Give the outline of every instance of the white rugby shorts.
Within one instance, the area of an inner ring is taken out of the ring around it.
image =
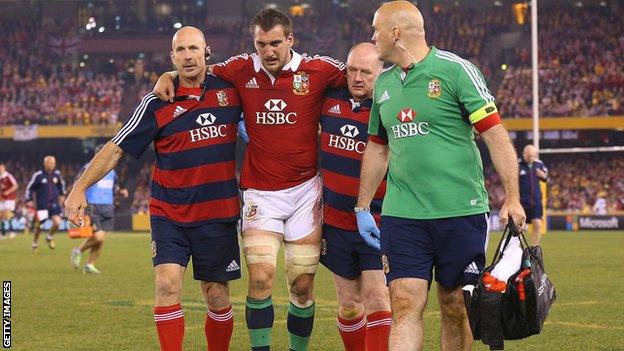
[[[1,200],[0,203],[0,211],[9,211],[13,212],[15,209],[16,201],[14,200]]]
[[[253,189],[247,189],[242,192],[243,197],[242,220],[242,230],[261,230],[282,233],[285,241],[295,241],[308,235],[322,223],[323,210],[321,177],[318,175],[303,183],[287,189],[272,191],[265,191]]]

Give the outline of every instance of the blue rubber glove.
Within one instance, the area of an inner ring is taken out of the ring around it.
[[[241,114],[241,117],[238,123],[238,134],[243,141],[247,143],[249,143],[249,137],[247,133],[243,116],[243,114]]]
[[[358,230],[360,235],[366,243],[368,245],[380,251],[380,232],[377,226],[374,218],[368,209],[367,211],[361,211],[356,213],[357,222]]]

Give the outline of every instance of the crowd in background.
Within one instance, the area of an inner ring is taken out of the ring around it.
[[[549,171],[549,177],[546,194],[547,208],[551,210],[576,213],[592,213],[594,205],[599,198],[605,199],[608,211],[624,211],[624,154],[619,152],[611,153],[584,153],[561,155],[544,155],[542,159]],[[488,191],[491,210],[498,211],[504,202],[504,192],[499,178],[492,166],[488,165],[484,170],[486,187]]]
[[[120,115],[122,104],[132,105],[140,95],[150,90],[161,71],[172,68],[167,55],[142,55],[138,57],[89,57],[80,53],[63,56],[51,48],[50,37],[80,35],[87,41],[91,32],[71,22],[64,22],[44,25],[31,18],[2,20],[0,43],[0,125],[15,124],[61,124],[66,125],[115,124],[126,119]],[[624,114],[624,23],[620,20],[624,12],[603,8],[544,8],[540,13],[540,111],[542,116],[591,116]],[[438,48],[454,52],[473,61],[482,71],[487,80],[492,80],[494,70],[500,72],[500,63],[495,61],[488,45],[492,46],[492,38],[504,31],[514,30],[514,20],[508,8],[494,7],[483,13],[476,10],[450,6],[444,9],[436,6],[425,22],[428,42]],[[350,7],[330,13],[314,13],[293,17],[296,42],[295,47],[299,52],[330,55],[344,60],[350,43],[370,40],[372,11]],[[531,88],[530,49],[522,45],[515,49],[500,85],[489,85],[495,91],[502,116],[507,118],[531,116]],[[230,51],[215,53],[216,58],[224,58],[237,53],[254,51],[246,16],[238,21],[214,20],[192,6],[183,4],[174,8],[177,20],[204,28],[207,34],[229,37]],[[148,23],[132,21],[133,11],[118,20],[102,16],[112,23],[99,23],[113,29],[117,21],[121,28],[132,28],[141,33],[141,24],[156,34],[173,32],[171,16],[161,16]],[[138,93],[125,98],[124,90],[139,85]],[[138,33],[120,31],[128,35]],[[529,29],[526,23],[521,31]],[[250,18],[254,11],[249,10]]]
[[[624,115],[624,29],[623,15],[624,10],[574,8],[566,10],[545,10],[540,13],[539,27],[540,53],[539,68],[540,90],[540,115],[545,116],[572,116],[577,117],[615,115]],[[530,117],[532,101],[530,51],[525,48],[516,49],[515,59],[506,72],[501,86],[498,91],[497,97],[502,115],[506,117]]]
[[[96,66],[89,69],[81,69],[78,64],[62,60],[51,52],[48,46],[49,35],[55,30],[43,30],[35,21],[28,19],[5,21],[0,22],[0,30],[3,34],[0,38],[0,125],[15,124],[27,125],[34,124],[48,125],[53,124],[79,125],[102,124],[114,124],[118,122],[124,86],[119,71],[107,72]]]

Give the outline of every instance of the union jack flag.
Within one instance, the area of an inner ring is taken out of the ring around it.
[[[78,54],[81,44],[81,40],[79,36],[74,36],[72,37],[50,37],[48,43],[51,50],[54,54],[61,56],[76,54]]]

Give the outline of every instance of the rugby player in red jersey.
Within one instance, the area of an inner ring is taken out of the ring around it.
[[[242,226],[243,249],[250,275],[246,308],[247,322],[253,351],[268,350],[274,318],[271,296],[276,270],[276,261],[280,246],[284,242],[286,275],[290,297],[287,326],[290,334],[290,350],[307,350],[314,317],[313,281],[319,260],[322,216],[322,185],[318,171],[317,144],[319,119],[325,89],[345,86],[345,65],[328,57],[302,55],[292,50],[294,39],[291,20],[283,12],[272,9],[264,9],[251,19],[250,26],[257,53],[234,56],[222,63],[210,67],[212,74],[234,85],[242,101],[246,129],[251,140],[245,154],[240,182],[243,191]],[[173,87],[171,74],[164,74],[153,91],[165,101],[172,97]]]
[[[11,222],[15,208],[18,184],[15,178],[11,173],[7,171],[4,163],[0,163],[0,222],[1,238],[5,238],[7,235],[6,230],[9,229],[8,238],[15,238]]]

